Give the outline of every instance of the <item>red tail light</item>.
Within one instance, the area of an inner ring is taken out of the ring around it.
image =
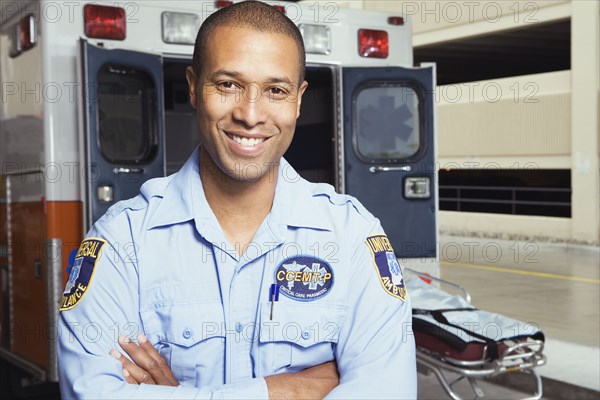
[[[358,30],[358,37],[359,53],[361,57],[380,58],[387,58],[389,53],[388,33],[386,31],[363,29]]]
[[[388,17],[388,24],[393,25],[399,26],[404,25],[405,22],[403,17],[397,16],[390,16],[392,17]]]
[[[119,40],[124,40],[126,36],[126,14],[123,8],[89,4],[84,6],[84,14],[85,32],[86,36],[93,38],[97,38]]]
[[[233,1],[227,0],[216,0],[215,2],[215,6],[218,10],[219,9],[229,6],[233,4]]]
[[[36,41],[35,24],[34,17],[31,13],[22,18],[19,24],[18,29],[19,43],[18,47],[21,52],[25,51],[31,48],[35,45]]]
[[[279,11],[283,14],[285,15],[286,13],[285,7],[281,5],[273,5],[273,9],[274,8]]]

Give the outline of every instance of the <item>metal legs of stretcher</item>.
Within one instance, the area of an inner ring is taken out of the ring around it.
[[[474,394],[473,399],[478,399],[484,397],[484,393],[478,383],[479,379],[487,378],[513,372],[525,373],[530,375],[535,383],[535,391],[533,395],[523,400],[539,400],[543,394],[543,390],[541,378],[534,368],[545,363],[545,357],[540,353],[531,360],[531,366],[526,365],[506,367],[496,361],[487,366],[480,368],[472,368],[456,366],[446,360],[441,359],[434,355],[428,354],[426,350],[422,349],[418,349],[417,354],[417,360],[419,372],[433,372],[441,385],[446,392],[452,399],[459,400],[464,399],[454,390],[453,386],[464,379],[468,381]],[[458,375],[454,380],[450,381],[444,371],[454,373]]]

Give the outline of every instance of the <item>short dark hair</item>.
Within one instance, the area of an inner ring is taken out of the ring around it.
[[[196,38],[193,59],[193,66],[194,72],[199,78],[203,64],[203,60],[207,57],[207,45],[212,33],[215,28],[221,26],[247,28],[262,32],[282,34],[294,40],[296,44],[300,61],[299,65],[300,69],[299,84],[304,80],[306,58],[304,45],[302,36],[297,26],[286,16],[278,10],[268,4],[252,0],[248,0],[225,7],[211,14],[203,23],[200,28]]]

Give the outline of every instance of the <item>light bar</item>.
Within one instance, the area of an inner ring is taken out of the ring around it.
[[[126,14],[124,9],[119,7],[103,6],[92,4],[88,4],[84,6],[84,13],[85,35],[91,38],[96,38],[118,40],[124,40],[126,36]]]
[[[162,15],[162,42],[176,44],[194,44],[201,22],[198,15],[189,13],[163,12]]]
[[[360,29],[358,32],[358,41],[359,53],[361,57],[378,58],[387,58],[389,53],[388,33],[386,31],[365,29]]]
[[[330,28],[324,25],[308,24],[299,24],[298,27],[304,39],[305,50],[307,53],[320,54],[329,54],[331,50],[331,35]]]

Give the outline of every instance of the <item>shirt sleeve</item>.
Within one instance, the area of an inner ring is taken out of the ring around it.
[[[353,275],[350,280],[356,290],[351,291],[348,316],[340,331],[339,341],[336,350],[336,359],[341,382],[326,398],[349,399],[353,398],[404,399],[414,399],[417,395],[417,389],[415,344],[411,326],[412,313],[410,300],[405,290],[401,272],[390,244],[378,221],[370,232],[358,245],[352,261]]]
[[[119,349],[118,342],[119,334],[134,337],[143,330],[139,310],[138,273],[135,252],[136,247],[129,234],[130,226],[124,224],[111,224],[111,230],[119,234],[111,234],[100,226],[92,228],[79,250],[63,296],[57,330],[58,369],[61,394],[63,399],[146,399],[151,398],[176,399],[268,398],[268,392],[264,378],[255,378],[244,382],[211,387],[173,387],[153,385],[130,385],[123,379],[121,363],[109,355],[111,348]]]

